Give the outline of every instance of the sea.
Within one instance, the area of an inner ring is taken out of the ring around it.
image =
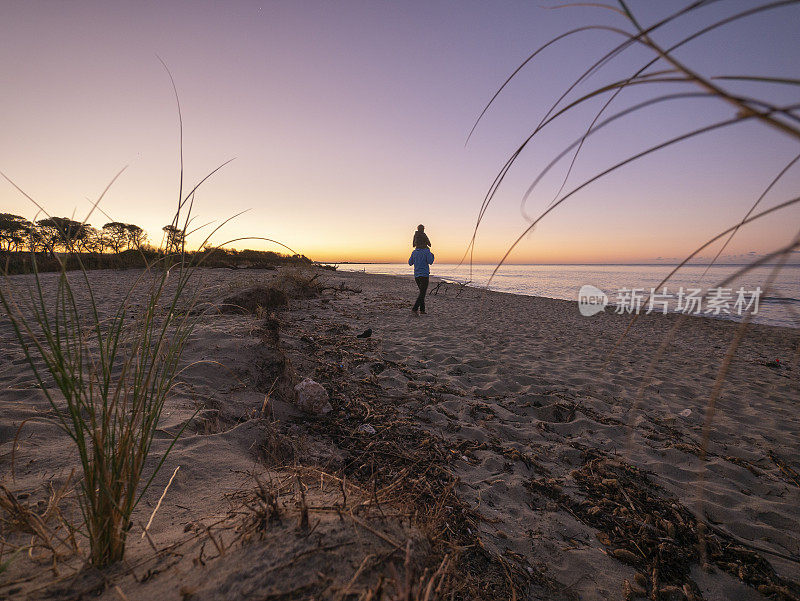
[[[494,291],[577,301],[582,289],[586,292],[596,289],[607,297],[606,311],[624,312],[686,312],[710,318],[741,320],[746,313],[752,313],[752,322],[800,329],[800,265],[784,265],[778,270],[773,266],[760,266],[743,272],[745,265],[706,265],[694,264],[684,266],[665,283],[660,283],[675,266],[662,264],[654,265],[606,264],[566,265],[516,264],[502,265],[489,281],[496,265],[433,264],[431,270],[432,281],[437,278],[450,282],[486,288]],[[412,277],[411,267],[403,263],[383,263],[355,264],[338,265],[341,270]]]

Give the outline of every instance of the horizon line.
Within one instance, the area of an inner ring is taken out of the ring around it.
[[[595,263],[587,262],[548,262],[514,263],[506,262],[499,266],[679,266],[680,262],[599,262]],[[405,265],[405,262],[395,261],[312,261],[317,264],[336,265]],[[714,267],[723,266],[742,267],[751,265],[751,263],[689,262],[683,266],[709,266]],[[800,267],[800,263],[779,264],[775,263],[764,263],[758,267]],[[473,262],[472,265],[491,266],[499,264],[495,262]],[[437,265],[461,265],[468,267],[469,263],[442,262]]]

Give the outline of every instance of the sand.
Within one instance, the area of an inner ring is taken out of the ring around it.
[[[313,283],[323,285],[319,297],[289,294],[289,307],[242,315],[205,312],[187,349],[182,384],[166,404],[157,453],[196,411],[200,412],[178,443],[135,514],[124,563],[101,573],[81,566],[81,554],[64,552],[55,564],[49,551],[17,556],[0,579],[0,598],[95,597],[112,599],[364,598],[382,587],[392,595],[407,573],[427,579],[447,555],[450,577],[442,590],[456,590],[456,598],[621,599],[657,585],[663,598],[746,599],[797,597],[800,576],[800,368],[795,364],[800,330],[750,325],[722,386],[704,446],[703,429],[717,373],[738,326],[730,321],[658,315],[642,316],[615,349],[631,318],[607,312],[587,319],[572,302],[491,292],[446,284],[427,299],[427,315],[413,315],[414,279],[318,270]],[[58,489],[77,465],[66,435],[46,420],[50,407],[34,382],[5,317],[0,317],[0,453],[4,486],[24,504],[43,514],[50,484]],[[275,281],[282,271],[204,270],[202,300],[215,307],[234,291]],[[326,386],[333,412],[308,416],[292,404],[291,386],[307,376]],[[110,308],[139,271],[94,271],[90,277]],[[3,518],[4,555],[30,537]],[[276,499],[278,520],[263,517],[256,478]],[[144,540],[142,530],[177,465],[178,472]],[[74,494],[63,500],[64,515],[77,522]],[[654,364],[664,337],[678,325],[677,333]],[[20,291],[32,280],[16,275],[10,283]],[[694,539],[699,527],[709,538],[703,551]],[[656,553],[661,572],[651,573]],[[355,338],[369,327],[371,338]]]

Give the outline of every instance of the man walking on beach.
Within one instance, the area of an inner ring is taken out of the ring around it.
[[[413,307],[412,310],[416,315],[418,309],[420,313],[425,314],[425,297],[429,282],[430,268],[428,266],[434,262],[434,254],[425,246],[421,247],[417,247],[412,253],[408,261],[409,266],[413,265],[415,280],[419,289],[419,294]]]

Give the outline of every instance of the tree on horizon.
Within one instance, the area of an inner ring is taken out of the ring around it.
[[[162,228],[166,235],[165,246],[167,253],[175,252],[178,253],[183,249],[185,242],[185,231],[171,224]]]
[[[20,216],[8,213],[0,213],[0,251],[4,250],[9,252],[20,249],[26,243],[34,227],[33,223]]]
[[[106,237],[106,243],[107,247],[112,249],[114,253],[119,253],[127,242],[128,236],[127,224],[120,222],[109,222],[102,226],[102,229]]]
[[[145,231],[139,226],[132,224],[126,224],[127,236],[127,245],[129,249],[141,250],[142,246],[146,243],[147,235]]]
[[[50,217],[36,222],[40,234],[45,245],[53,252],[58,248],[67,251],[76,248],[82,248],[91,234],[91,226],[87,224],[70,219],[66,217]]]

